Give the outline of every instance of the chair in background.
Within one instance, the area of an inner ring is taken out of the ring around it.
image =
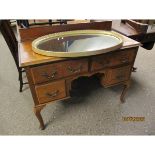
[[[49,20],[17,20],[17,24],[22,28],[29,28],[33,26],[40,25],[51,25],[58,24],[62,25],[63,24],[67,24],[67,21],[73,21],[70,19],[71,20],[67,19],[69,20],[63,19],[58,20],[60,19],[56,20],[53,20],[51,19]]]
[[[7,44],[14,59],[19,75],[19,79],[18,79],[20,83],[20,87],[19,91],[22,92],[23,85],[25,84],[29,84],[26,82],[24,84],[23,79],[22,74],[24,71],[25,70],[21,67],[19,67],[18,51],[18,42],[13,31],[9,20],[0,20],[0,30]]]

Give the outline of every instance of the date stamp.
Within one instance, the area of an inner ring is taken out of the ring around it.
[[[126,121],[131,122],[141,122],[145,121],[145,117],[134,117],[131,116],[127,117],[122,117],[122,120],[128,122]]]

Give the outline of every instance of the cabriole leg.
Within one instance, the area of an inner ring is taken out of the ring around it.
[[[34,107],[34,112],[36,116],[39,121],[40,125],[40,129],[43,130],[45,129],[45,127],[43,119],[41,115],[41,111],[44,107],[46,105],[41,105],[43,106]]]
[[[130,86],[130,81],[129,81],[125,83],[124,82],[124,87],[121,95],[120,98],[121,103],[124,103],[125,101],[125,96],[127,91]]]

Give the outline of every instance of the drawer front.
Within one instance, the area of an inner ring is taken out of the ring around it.
[[[88,71],[88,60],[86,59],[82,59],[80,60],[72,60],[60,62],[55,63],[31,68],[31,71],[34,84],[39,83],[45,82],[47,81],[51,81],[57,79],[58,79],[69,76],[76,74],[80,74]]]
[[[134,49],[127,49],[125,50],[120,51],[110,54],[112,53],[108,54],[110,53],[103,55],[94,57],[93,59],[92,57],[92,62],[91,71],[99,70],[104,68],[106,67],[110,67],[114,66],[119,65],[130,63],[133,61],[134,61],[135,56],[136,52],[136,50]]]
[[[61,80],[61,81],[49,83],[50,84],[45,84],[40,86],[36,86],[35,88],[38,99],[40,104],[48,102],[59,99],[66,97],[65,85],[65,81],[63,80]]]
[[[104,83],[106,85],[111,85],[124,81],[128,80],[130,78],[130,74],[131,68],[133,66],[127,66],[118,68],[115,69],[111,69],[107,70],[107,72],[105,76]]]
[[[81,59],[83,60],[78,60],[66,61],[64,64],[63,69],[63,73],[64,77],[73,75],[80,74],[86,72],[88,72],[88,59]]]
[[[93,58],[92,57],[91,71],[99,70],[104,68],[107,67],[111,66],[110,62],[111,63],[110,57],[106,55],[100,55],[102,56],[97,56]]]

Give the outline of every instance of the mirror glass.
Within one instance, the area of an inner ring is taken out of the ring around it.
[[[78,35],[74,36],[68,36],[53,38],[49,38],[44,40],[37,45],[37,48],[41,50],[49,51],[54,52],[79,52],[94,51],[103,49],[108,48],[112,46],[114,46],[120,43],[120,41],[118,38],[108,35]]]

